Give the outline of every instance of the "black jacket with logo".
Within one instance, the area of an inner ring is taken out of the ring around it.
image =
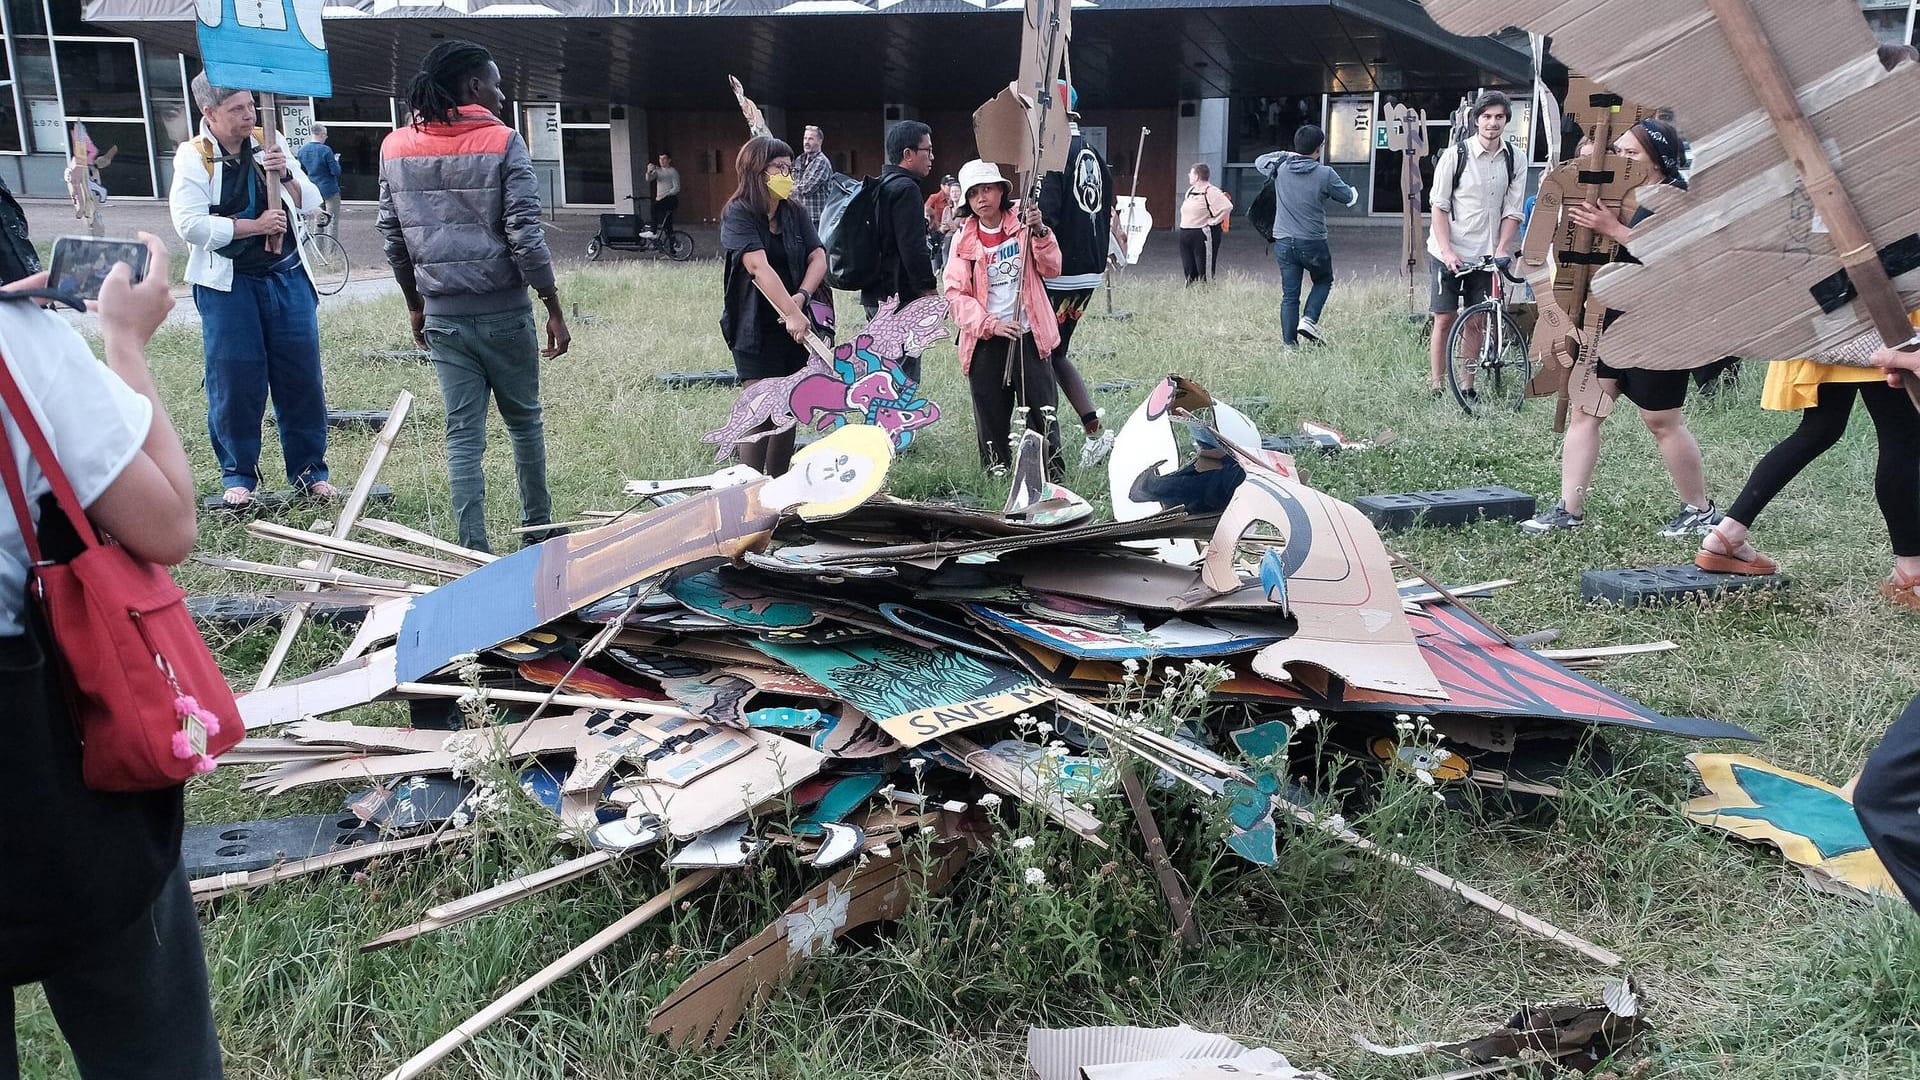
[[[1069,141],[1066,170],[1047,173],[1044,178],[1039,203],[1045,225],[1056,233],[1062,254],[1061,278],[1103,273],[1109,252],[1111,216],[1114,203],[1111,171],[1105,159],[1077,130]]]

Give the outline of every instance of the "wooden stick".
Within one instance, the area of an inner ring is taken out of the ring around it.
[[[704,886],[720,874],[716,869],[702,869],[682,877],[667,889],[548,965],[529,979],[524,981],[385,1076],[382,1080],[406,1080],[419,1076],[495,1022],[509,1014],[540,991],[571,972],[627,934],[673,906],[679,900]]]
[[[608,851],[595,851],[590,854],[566,861],[541,871],[516,878],[463,898],[429,909],[421,921],[392,931],[360,946],[362,952],[377,951],[482,915],[542,891],[577,879],[613,861],[620,853]]]
[[[319,570],[237,559],[194,555],[192,561],[211,567],[260,576],[321,584],[330,584],[375,590],[383,590],[399,594],[422,593],[430,591],[431,587],[397,579],[371,576],[341,569]]]
[[[550,694],[538,692],[489,688],[474,690],[462,685],[409,682],[397,684],[393,692],[403,696],[446,698],[461,698],[472,692],[484,703],[493,701],[528,704],[548,703],[567,708],[579,708],[681,719],[706,720],[703,716],[678,707],[655,702],[570,694]]]
[[[398,523],[380,519],[365,518],[355,523],[359,528],[444,554],[449,554],[477,565],[484,565],[496,560],[498,556],[459,545]],[[554,526],[548,525],[538,527],[550,529]]]
[[[1628,645],[1546,650],[1537,650],[1538,655],[1557,662],[1575,662],[1669,651],[1678,649],[1677,643],[1668,640],[1664,641]]]
[[[264,92],[261,96],[260,116],[263,139],[262,153],[273,147],[277,140],[278,113],[276,94]],[[266,184],[266,208],[286,211],[282,198],[282,187],[279,173],[264,169]],[[264,249],[271,254],[279,254],[283,251],[282,237],[294,235],[293,211],[288,211],[289,227],[285,234],[268,233],[263,239]],[[264,681],[259,688],[266,687]]]
[[[1801,107],[1799,99],[1748,0],[1707,0],[1707,5],[1725,33],[1742,72],[1775,126],[1775,133],[1829,233],[1835,249],[1856,291],[1855,303],[1862,305],[1886,346],[1900,346],[1914,336],[1907,309],[1894,286],[1851,197],[1834,172],[1824,147]],[[1905,371],[1903,382],[1916,407],[1920,407],[1920,375]]]
[[[1178,873],[1168,856],[1162,835],[1153,816],[1142,783],[1132,767],[1123,767],[1120,778],[1120,784],[1133,812],[1145,843],[1147,854],[1168,904],[1177,934],[1183,945],[1196,948],[1204,945],[1204,937],[1193,915],[1192,906],[1185,895]]]
[[[289,527],[270,521],[256,520],[248,524],[248,533],[291,546],[359,559],[451,579],[462,576],[471,570],[469,566]]]
[[[343,539],[368,500],[373,484],[410,409],[413,398],[410,392],[403,390],[396,399],[385,424],[375,439],[367,460],[334,525],[332,536]],[[308,614],[304,604],[289,612],[280,634],[256,681],[255,690],[262,690],[271,686]],[[268,207],[279,207],[278,176],[270,176],[268,180]],[[265,132],[270,145],[274,135],[274,116],[273,95],[269,95]],[[332,569],[333,556],[327,553],[319,560],[317,570],[323,572]],[[307,591],[318,591],[318,584],[311,584]]]
[[[252,888],[275,881],[313,873],[328,868],[351,864],[387,855],[403,853],[470,836],[467,830],[452,831],[354,846],[248,873],[229,873],[196,880],[190,884],[195,902],[205,902],[233,892]]]
[[[1325,818],[1276,794],[1272,803],[1300,823],[1335,838],[1364,853],[1398,867],[1412,871],[1415,875],[1543,938],[1570,949],[1606,967],[1618,967],[1623,961],[1619,955],[1572,934],[1422,863],[1380,846],[1343,823]]]

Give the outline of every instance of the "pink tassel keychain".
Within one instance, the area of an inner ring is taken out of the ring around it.
[[[181,722],[181,729],[172,735],[172,750],[175,757],[183,760],[195,758],[193,770],[196,775],[214,771],[217,763],[206,752],[208,738],[218,736],[221,726],[219,719],[190,695],[182,695],[175,698],[174,705]]]

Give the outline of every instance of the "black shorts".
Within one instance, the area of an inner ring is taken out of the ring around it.
[[[1478,272],[1459,276],[1429,253],[1428,260],[1430,279],[1430,312],[1436,314],[1451,314],[1489,298],[1492,281],[1492,271]]]
[[[1603,359],[1596,361],[1595,372],[1599,378],[1616,380],[1620,387],[1620,394],[1643,411],[1664,411],[1681,408],[1685,401],[1691,374],[1685,370],[1656,370],[1610,367]]]
[[[1059,353],[1064,354],[1069,347],[1074,331],[1084,315],[1094,291],[1090,289],[1060,290],[1047,288],[1047,298],[1053,306],[1055,319],[1061,335]]]
[[[761,379],[780,378],[796,373],[808,362],[807,348],[794,340],[782,329],[765,338],[759,348],[751,352],[735,350],[733,356],[736,374],[742,382]]]

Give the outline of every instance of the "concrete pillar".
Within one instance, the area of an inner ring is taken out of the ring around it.
[[[1177,202],[1187,189],[1187,171],[1196,162],[1207,162],[1215,185],[1224,187],[1230,120],[1230,99],[1222,97],[1182,100],[1179,104],[1176,137],[1176,157],[1173,183]]]
[[[609,135],[615,212],[625,212],[630,209],[629,196],[636,194],[635,176],[644,177],[644,169],[635,170],[634,151],[635,142],[632,138],[632,128],[635,117],[639,117],[643,138],[638,142],[644,146],[644,113],[625,105],[615,104],[611,106]]]

